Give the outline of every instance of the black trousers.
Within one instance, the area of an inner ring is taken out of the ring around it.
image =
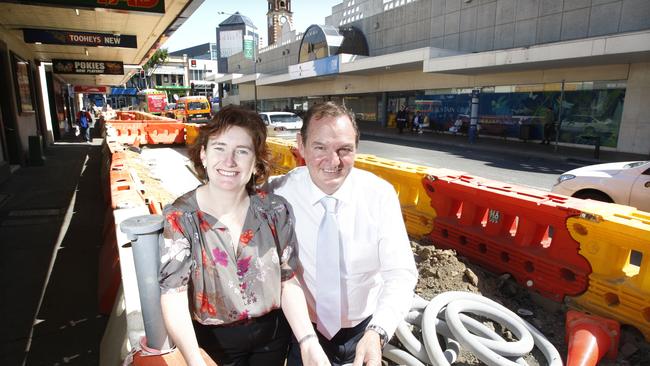
[[[291,331],[287,321],[280,309],[272,311],[266,315],[233,325],[217,326],[203,325],[194,321],[194,327],[198,343],[219,366],[236,366],[258,365],[283,366],[287,354]]]
[[[319,342],[330,361],[333,366],[338,366],[350,363],[353,363],[357,344],[364,334],[366,328],[372,317],[369,317],[354,327],[350,328],[342,328],[330,341],[316,330]],[[300,348],[296,338],[292,335],[289,354],[287,361],[287,366],[302,366]],[[313,328],[316,329],[316,323]]]

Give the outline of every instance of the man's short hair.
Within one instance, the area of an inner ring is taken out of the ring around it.
[[[358,145],[360,135],[354,114],[344,106],[331,102],[325,102],[316,104],[309,108],[304,117],[302,127],[300,131],[303,143],[307,142],[308,129],[309,125],[312,120],[319,120],[325,117],[332,117],[347,116],[349,119],[355,132],[355,144]]]

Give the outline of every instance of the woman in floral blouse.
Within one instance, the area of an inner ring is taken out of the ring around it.
[[[255,186],[267,178],[270,170],[265,142],[267,129],[256,113],[233,107],[226,107],[216,114],[213,120],[201,128],[196,143],[190,150],[190,156],[196,171],[204,184],[177,199],[165,212],[164,239],[160,245],[161,263],[159,282],[162,292],[161,303],[167,331],[189,365],[204,365],[199,350],[199,345],[220,365],[283,365],[291,332],[301,341],[301,352],[305,365],[330,365],[318,342],[308,315],[304,294],[295,276],[296,260],[296,237],[287,202],[279,196],[255,191]]]

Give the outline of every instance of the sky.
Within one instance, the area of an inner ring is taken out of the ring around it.
[[[171,52],[197,45],[210,42],[216,43],[216,26],[237,11],[250,18],[258,29],[258,33],[262,38],[262,46],[267,45],[267,20],[266,15],[268,7],[266,0],[204,0],[204,2],[167,41],[162,47]],[[344,0],[293,0],[291,4],[294,26],[297,32],[304,32],[311,24],[324,24],[325,17],[331,15],[331,7],[340,3]],[[221,11],[229,14],[216,14]]]

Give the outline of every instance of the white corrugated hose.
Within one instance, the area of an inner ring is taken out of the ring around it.
[[[483,296],[468,292],[452,291],[437,295],[431,301],[427,301],[416,295],[410,312],[398,327],[395,334],[405,349],[401,349],[390,344],[385,347],[383,354],[385,358],[401,365],[422,366],[429,364],[440,366],[446,366],[456,361],[461,347],[470,351],[481,361],[490,366],[526,365],[523,356],[528,354],[536,345],[545,357],[549,366],[562,366],[562,361],[559,353],[551,343],[533,326],[505,307]],[[513,333],[518,340],[510,343],[482,323],[463,313],[475,314],[499,323]],[[422,343],[412,333],[409,324],[422,329]],[[443,351],[438,339],[439,334],[445,341],[445,350]]]

